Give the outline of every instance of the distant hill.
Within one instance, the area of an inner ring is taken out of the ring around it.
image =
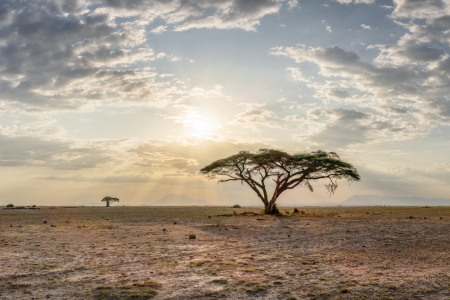
[[[402,206],[450,206],[450,199],[435,198],[429,199],[430,198],[414,197],[394,197],[388,196],[366,195],[355,195],[350,197],[346,200],[339,203],[338,205],[347,206],[360,206],[379,205]]]
[[[149,205],[154,206],[196,206],[213,205],[213,204],[205,200],[195,199],[185,195],[184,195],[171,194],[161,198],[160,199],[149,204]]]

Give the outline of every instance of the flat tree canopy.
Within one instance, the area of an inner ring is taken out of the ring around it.
[[[255,153],[251,153],[247,151],[242,151],[235,155],[222,159],[216,161],[200,170],[202,174],[206,175],[211,179],[218,179],[218,182],[239,181],[243,184],[244,182],[255,192],[265,205],[265,214],[273,214],[275,210],[276,201],[281,194],[300,185],[304,185],[312,192],[311,182],[321,179],[328,179],[328,183],[325,186],[329,193],[334,193],[338,186],[337,179],[345,179],[349,181],[359,181],[360,177],[356,169],[349,163],[342,161],[338,155],[333,152],[317,151],[306,153],[300,153],[291,155],[282,151],[271,149],[262,149]],[[267,190],[267,181],[269,178],[275,182],[275,188],[272,196],[269,196]]]
[[[106,207],[110,207],[110,204],[114,202],[119,202],[119,199],[117,198],[112,197],[108,196],[104,197],[101,201],[102,202],[106,202]]]

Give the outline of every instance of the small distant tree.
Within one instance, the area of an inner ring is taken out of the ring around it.
[[[7,204],[6,208],[7,207],[14,207],[14,205],[12,204]]]
[[[110,207],[110,204],[115,202],[119,202],[119,200],[120,199],[116,198],[113,197],[108,196],[104,197],[101,201],[102,202],[106,202],[106,207]]]
[[[243,184],[244,182],[254,191],[264,204],[266,214],[272,214],[276,213],[276,201],[283,192],[294,188],[300,185],[304,185],[312,192],[311,182],[321,179],[328,179],[329,183],[324,185],[331,195],[338,188],[337,179],[345,179],[349,181],[359,181],[360,177],[356,169],[350,164],[341,160],[339,156],[333,152],[318,151],[307,153],[302,153],[291,155],[285,152],[272,149],[262,149],[255,153],[251,153],[247,151],[242,151],[235,155],[216,161],[200,170],[201,173],[206,175],[211,179],[219,179],[218,182],[239,181]],[[272,195],[268,195],[267,186],[269,178],[274,181],[275,187]]]

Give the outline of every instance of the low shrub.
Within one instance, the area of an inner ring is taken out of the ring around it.
[[[241,206],[237,204],[236,204],[232,207],[235,208],[241,208]]]
[[[14,205],[12,204],[7,204],[6,208],[7,207],[14,207]]]

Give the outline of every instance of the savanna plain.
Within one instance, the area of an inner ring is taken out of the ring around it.
[[[0,209],[0,299],[275,299],[450,299],[450,207],[298,207],[295,213],[293,207],[280,209],[281,216],[260,215],[261,207],[232,208],[228,207],[141,207],[115,206],[111,207],[39,207],[35,209]]]

